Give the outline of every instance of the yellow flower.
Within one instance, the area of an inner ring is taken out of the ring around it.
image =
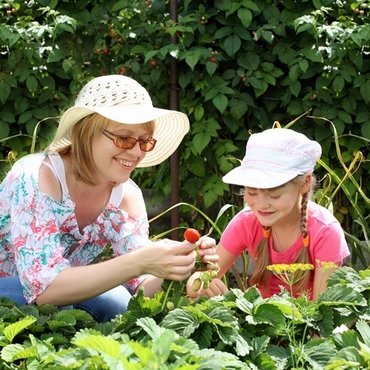
[[[311,264],[297,263],[293,263],[295,264],[275,264],[269,265],[265,268],[275,274],[293,274],[298,271],[306,271],[314,269],[314,266]]]
[[[270,271],[291,288],[292,291],[293,286],[302,280],[304,275],[303,276],[302,271],[306,271],[314,269],[314,267],[312,264],[298,263],[291,264],[275,264],[269,265],[265,268]]]

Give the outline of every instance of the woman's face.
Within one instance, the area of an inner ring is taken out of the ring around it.
[[[144,157],[146,152],[141,150],[138,142],[130,149],[121,149],[114,144],[113,140],[102,133],[98,133],[93,141],[93,157],[97,170],[97,179],[99,183],[106,182],[111,182],[122,183],[128,180],[132,172]],[[129,136],[138,139],[146,139],[150,137],[147,126],[143,124],[128,125],[111,122],[105,129],[116,136]]]
[[[245,189],[244,198],[246,203],[255,214],[258,220],[263,226],[270,227],[277,224],[294,223],[300,219],[300,213],[301,195],[308,190],[307,185],[296,181],[291,181],[279,187],[268,189],[259,189],[246,187]]]

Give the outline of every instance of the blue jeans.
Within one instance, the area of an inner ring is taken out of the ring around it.
[[[77,304],[59,307],[62,309],[80,309],[85,311],[92,315],[95,320],[99,322],[106,322],[111,320],[117,315],[126,311],[131,295],[124,286],[118,286],[106,292]],[[19,305],[26,305],[27,302],[23,294],[23,289],[19,277],[15,276],[11,277],[6,277],[0,278],[0,297],[4,297],[9,299]]]

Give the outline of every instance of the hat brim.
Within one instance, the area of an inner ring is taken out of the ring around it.
[[[280,172],[264,171],[253,169],[244,168],[240,166],[235,168],[222,177],[222,181],[228,184],[231,184],[259,189],[269,189],[277,187],[283,185],[297,176],[296,172],[286,172],[282,173]]]
[[[137,124],[146,123],[151,121],[155,121],[154,138],[158,141],[155,148],[152,152],[147,152],[142,160],[137,167],[148,167],[158,165],[174,153],[190,128],[188,117],[184,113],[172,110],[157,108],[150,105],[141,105],[134,106],[123,106],[95,107],[93,108],[74,106],[65,111],[60,120],[59,129],[53,142],[48,149],[54,150],[70,144],[69,137],[70,132],[73,126],[82,119],[90,114],[97,113],[113,121],[124,124]]]

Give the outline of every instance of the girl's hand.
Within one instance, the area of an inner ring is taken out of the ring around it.
[[[217,278],[212,279],[207,289],[202,288],[198,290],[196,285],[197,284],[193,282],[201,278],[201,273],[196,271],[188,280],[186,288],[187,294],[190,298],[195,298],[200,296],[211,297],[222,295],[228,291],[228,289],[221,279]]]
[[[208,288],[206,289],[202,289],[201,294],[201,295],[209,297],[213,297],[215,296],[222,295],[227,292],[229,291],[229,290],[222,280],[218,278],[214,278],[210,283]]]
[[[216,255],[216,240],[213,238],[206,236],[202,236],[196,243],[198,256],[201,257],[203,262],[207,263],[211,262],[216,264],[219,260],[219,257],[217,253]]]

